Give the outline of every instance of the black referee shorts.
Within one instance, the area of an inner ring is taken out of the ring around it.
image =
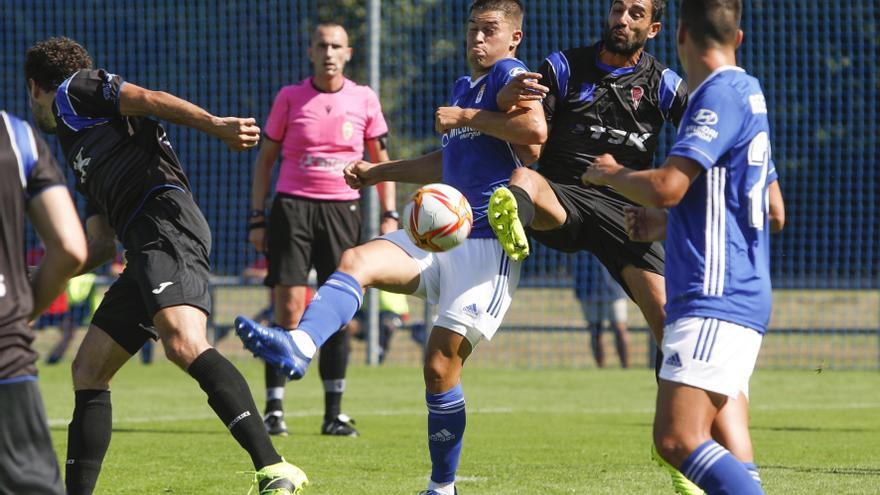
[[[43,404],[35,377],[21,377],[22,382],[15,379],[0,380],[0,495],[20,495],[29,494],[52,495],[64,495],[64,490],[55,452],[54,452]]]
[[[562,227],[548,231],[528,230],[529,235],[542,244],[551,248],[565,252],[589,251],[598,258],[617,282],[631,295],[629,289],[621,276],[623,268],[629,265],[662,275],[664,274],[665,253],[662,244],[658,242],[648,243],[636,242],[629,239],[625,227],[624,207],[632,205],[622,199],[596,188],[573,184],[561,184],[548,181],[559,201],[567,213],[567,221]]]
[[[157,338],[152,319],[160,309],[180,305],[190,305],[210,314],[211,304],[209,289],[211,234],[207,222],[190,194],[176,189],[167,189],[150,198],[126,230],[124,242],[126,266],[118,280],[110,286],[94,316],[93,323],[104,331],[129,353],[135,354],[148,338]]]
[[[309,271],[314,266],[320,286],[335,271],[343,252],[359,243],[361,228],[361,214],[358,201],[334,201],[316,200],[277,193],[270,213],[268,232],[268,273],[264,284],[270,287],[277,285],[294,286],[307,285]]]

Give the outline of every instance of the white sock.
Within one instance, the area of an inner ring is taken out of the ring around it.
[[[266,389],[267,395],[267,400],[284,400],[284,391],[285,391],[284,387],[272,387]]]
[[[317,351],[317,347],[309,335],[304,331],[298,329],[289,332],[294,342],[300,351],[309,358],[312,358]]]
[[[454,481],[449,482],[445,483],[437,483],[430,479],[428,487],[428,490],[433,490],[441,495],[455,495]]]

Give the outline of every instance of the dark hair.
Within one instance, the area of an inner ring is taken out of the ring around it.
[[[521,27],[524,14],[524,7],[521,0],[474,0],[470,8],[470,12],[497,11],[501,12],[518,27]]]
[[[666,0],[651,0],[652,4],[652,21],[657,22],[661,20],[665,12],[666,6]]]
[[[40,88],[47,91],[53,91],[65,80],[80,69],[93,69],[93,61],[84,47],[76,41],[66,37],[53,37],[35,44],[27,50],[24,67],[26,79],[33,79]]]
[[[729,44],[735,42],[740,23],[742,11],[742,0],[681,0],[679,16],[681,24],[685,27],[689,35],[697,44],[705,46],[710,43]]]

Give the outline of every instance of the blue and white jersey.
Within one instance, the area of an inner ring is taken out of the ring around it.
[[[767,108],[759,81],[738,67],[726,66],[716,70],[692,93],[670,155],[688,158],[700,164],[706,170],[692,184],[681,202],[670,211],[667,230],[666,255],[667,324],[685,317],[708,317],[731,322],[765,333],[771,310],[771,284],[769,266],[768,185],[778,178],[771,157]]]
[[[511,173],[516,167],[523,166],[510,144],[468,126],[447,131],[442,137],[443,157],[443,182],[454,187],[464,194],[472,207],[474,223],[469,238],[493,238],[494,234],[487,220],[488,200],[495,189],[508,183]],[[454,84],[450,102],[451,106],[499,111],[496,102],[497,93],[515,76],[528,70],[522,62],[516,59],[508,58],[497,62],[489,73],[473,80],[468,76],[461,77]]]

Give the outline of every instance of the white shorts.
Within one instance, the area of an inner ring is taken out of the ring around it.
[[[736,399],[741,391],[748,399],[749,381],[755,365],[762,341],[762,334],[750,328],[713,318],[691,317],[679,319],[665,327],[662,346],[663,356],[663,364],[659,375],[662,379],[688,385],[727,396]]]
[[[413,295],[438,306],[438,317],[434,324],[465,336],[474,347],[483,338],[491,340],[503,320],[519,282],[521,263],[510,260],[496,239],[468,239],[457,247],[447,252],[431,253],[418,248],[410,239],[404,230],[399,230],[380,237],[397,245],[418,263],[420,274],[419,287]]]

